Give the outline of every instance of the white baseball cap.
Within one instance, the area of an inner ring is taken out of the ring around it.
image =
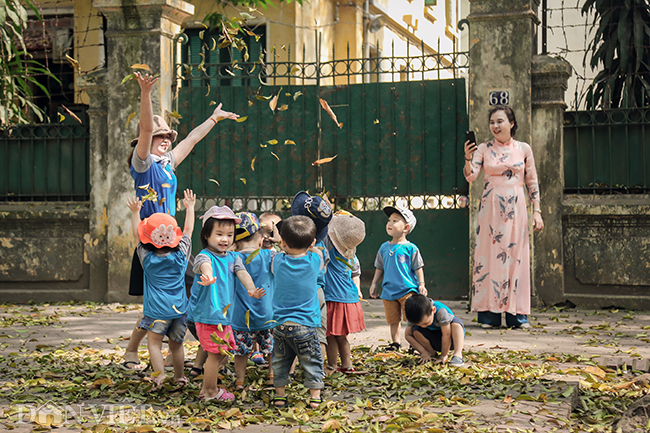
[[[386,206],[383,210],[389,218],[393,213],[398,213],[405,219],[406,223],[410,226],[409,233],[410,234],[416,226],[417,220],[412,211],[405,207],[401,206]]]

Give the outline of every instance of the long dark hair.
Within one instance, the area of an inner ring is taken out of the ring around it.
[[[503,111],[507,117],[509,122],[513,123],[511,130],[511,136],[514,137],[518,127],[514,112],[509,106],[501,105],[497,105],[489,111],[488,116],[488,124],[492,115],[499,111]]]

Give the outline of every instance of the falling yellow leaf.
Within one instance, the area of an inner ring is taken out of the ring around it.
[[[59,116],[59,121],[62,122],[63,122],[64,119],[65,121],[65,116],[63,114],[59,113],[58,112]]]
[[[249,327],[250,317],[250,310],[247,310],[245,314],[245,322],[250,332],[250,325]]]
[[[271,99],[274,97],[272,96],[265,96],[257,94],[256,97],[257,99],[262,101]]]
[[[285,111],[289,108],[287,104],[284,104],[279,107],[278,106],[278,111]]]
[[[130,114],[129,115],[127,119],[126,125],[127,129],[131,121],[136,115],[136,113],[134,112]]]
[[[279,161],[280,158],[273,152],[270,152],[271,154],[272,155]]]
[[[374,124],[378,124],[381,122],[377,119],[375,119],[373,123]]]
[[[215,39],[213,38],[211,38],[212,42],[212,46],[211,51],[214,51],[216,48],[217,44]]]
[[[298,97],[304,94],[300,91],[298,91],[294,93],[293,98],[294,101],[297,100]]]
[[[81,71],[81,69],[78,61],[66,54],[66,60],[68,60],[77,72],[80,73]]]
[[[226,343],[222,338],[218,336],[216,332],[213,332],[210,336],[211,341],[216,344],[226,344]]]
[[[209,83],[207,86],[207,91],[205,95],[206,98],[210,93],[211,89],[210,84]]]
[[[279,93],[276,95],[270,100],[269,105],[269,106],[272,111],[274,113],[277,105],[279,94]]]
[[[216,102],[214,101],[210,101],[209,106],[217,105],[216,104]]]
[[[172,306],[172,307],[177,314],[183,314],[175,305],[174,303]]]
[[[172,186],[168,183],[164,183],[160,185],[162,186],[161,187],[165,188],[169,188]]]
[[[318,98],[322,107],[329,115],[339,128],[342,128],[343,124],[338,122],[337,118],[335,114],[332,110],[327,102],[323,99],[319,97]]]
[[[278,322],[274,320],[270,320],[268,321],[267,321],[263,324],[272,323],[276,323]]]
[[[279,142],[275,139],[271,139],[273,140],[268,140],[267,143],[273,145],[275,145]]]
[[[249,107],[253,105],[253,101],[249,100],[248,103]]]
[[[122,85],[131,80],[135,78],[135,74],[132,73],[124,77],[122,81],[121,80],[121,85]]]
[[[244,117],[240,117],[236,119],[236,122],[241,123],[246,121],[248,117],[249,116],[242,116]]]
[[[251,162],[251,170],[254,171],[255,169],[254,165],[255,163],[256,157],[254,157]]]
[[[146,185],[137,186],[138,189],[144,190],[148,189],[150,184],[146,184]]]
[[[313,162],[312,165],[312,166],[316,166],[331,162],[333,160],[338,156],[336,154],[335,156],[327,158],[323,158]]]
[[[217,329],[220,331],[218,332],[223,332],[223,327],[221,323],[220,323],[218,324],[217,325]]]
[[[286,95],[284,96],[291,97],[292,95],[292,94],[288,92],[284,94]]]
[[[296,145],[296,143],[292,140],[286,139],[288,140],[285,140],[284,144],[287,145]]]
[[[212,182],[213,182],[219,186],[220,186],[220,184],[217,180],[211,179],[208,180]]]
[[[135,64],[131,66],[131,69],[141,69],[146,70],[150,72],[151,71],[150,67],[146,64]]]
[[[260,253],[261,249],[262,248],[257,248],[259,249],[254,250],[246,259],[244,263],[246,265],[250,264],[255,257]]]
[[[227,312],[230,307],[233,304],[229,304],[223,309],[222,313],[225,319],[227,316]]]
[[[163,206],[161,205],[165,202],[166,198],[167,197],[165,197],[161,198],[158,202],[158,205],[161,206]]]
[[[268,146],[268,145],[261,143],[260,142],[260,147],[265,148]]]
[[[236,76],[236,74],[227,68],[223,69],[225,70],[225,72],[232,76]]]
[[[244,185],[248,184],[247,183],[247,180],[244,178],[239,178],[240,182],[241,180]]]
[[[60,106],[69,114],[69,115],[80,123],[82,123],[81,119],[73,113],[73,112],[63,105]]]

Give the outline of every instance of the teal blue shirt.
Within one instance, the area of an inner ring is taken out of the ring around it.
[[[247,290],[238,279],[236,280],[232,310],[232,328],[239,331],[259,331],[273,328],[275,324],[273,321],[273,299],[274,279],[270,269],[273,256],[278,253],[274,250],[264,250],[262,248],[249,264],[244,265],[251,277],[256,288],[261,288],[265,290],[265,295],[258,299],[249,296]],[[241,260],[245,263],[251,252],[244,253],[240,252]],[[245,316],[247,311],[250,311],[249,316],[249,325],[246,324]]]
[[[279,253],[273,258],[271,267],[275,280],[275,286],[273,300],[274,319],[276,326],[289,321],[308,327],[317,328],[321,326],[320,308],[317,291],[317,277],[324,267],[323,254],[309,251],[305,254],[298,256],[291,256],[284,253]]]
[[[377,254],[375,262],[375,268],[383,270],[383,279],[381,299],[388,300],[395,300],[401,298],[411,291],[417,293],[419,283],[414,271],[424,266],[419,250],[415,244],[408,242],[393,244],[389,242],[382,244]]]
[[[336,249],[328,236],[324,240],[325,247],[330,259],[325,276],[324,296],[326,301],[344,303],[355,303],[359,302],[358,289],[352,278],[361,275],[359,262],[356,256],[352,259],[348,260]]]

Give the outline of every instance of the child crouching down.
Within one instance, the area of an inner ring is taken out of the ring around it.
[[[453,314],[450,308],[438,301],[434,301],[424,295],[414,294],[405,301],[405,313],[408,323],[405,333],[405,338],[421,355],[420,363],[427,363],[435,357],[436,352],[440,352],[441,356],[435,362],[443,364],[447,362],[449,351],[454,350],[449,365],[456,367],[461,367],[465,364],[462,355],[465,331],[463,322]]]
[[[218,372],[226,363],[228,356],[227,351],[235,348],[235,340],[231,326],[232,313],[228,314],[226,307],[232,303],[236,278],[241,282],[251,297],[259,298],[264,295],[264,289],[256,289],[250,276],[246,270],[239,254],[228,250],[235,240],[235,224],[242,221],[226,206],[212,206],[201,218],[203,222],[201,241],[204,248],[195,258],[194,272],[196,274],[192,291],[193,303],[195,307],[193,313],[200,344],[208,354],[204,369],[204,376],[202,389],[199,395],[203,400],[230,401],[234,400],[234,395],[218,387]]]
[[[132,222],[134,234],[139,240],[136,251],[144,271],[144,288],[143,309],[144,315],[138,327],[147,331],[148,347],[153,371],[152,378],[156,389],[160,387],[165,377],[164,361],[162,353],[162,341],[164,336],[168,336],[174,368],[174,381],[185,386],[188,381],[183,372],[184,358],[183,342],[186,331],[188,301],[185,286],[185,272],[191,252],[191,237],[194,225],[194,209],[196,197],[191,190],[185,190],[183,202],[187,210],[184,229],[182,233],[174,217],[164,213],[155,213],[140,222],[140,212],[142,201],[134,197],[126,202],[132,213]]]
[[[272,368],[273,336],[273,308],[272,304],[273,288],[273,277],[270,271],[270,264],[272,259],[278,252],[274,249],[262,249],[263,235],[261,224],[256,215],[249,212],[242,212],[235,215],[242,220],[236,225],[237,231],[235,246],[243,261],[246,269],[252,277],[255,287],[259,287],[265,290],[266,296],[259,299],[250,298],[242,283],[236,282],[232,310],[232,325],[237,345],[235,353],[236,390],[243,390],[248,358],[252,353],[258,353],[266,358],[269,364],[268,382],[272,384],[273,377]],[[260,352],[255,352],[254,348],[257,343]]]
[[[329,230],[324,242],[326,251],[329,255],[330,260],[325,279],[324,294],[327,305],[327,364],[326,369],[330,372],[339,371],[348,375],[356,372],[351,360],[351,352],[347,334],[360,332],[366,328],[362,308],[360,302],[361,297],[359,287],[361,272],[359,262],[355,254],[356,248],[365,238],[365,225],[363,221],[349,213],[344,211],[338,211],[333,217],[329,225]],[[340,354],[341,366],[337,367],[337,359]]]
[[[273,366],[275,394],[273,404],[280,408],[287,406],[287,398],[285,392],[286,385],[290,383],[289,372],[293,361],[297,357],[305,372],[304,386],[310,390],[310,398],[309,403],[312,408],[317,408],[322,401],[320,393],[323,386],[323,362],[316,328],[321,327],[320,308],[317,293],[317,277],[324,267],[322,252],[312,247],[315,241],[316,226],[310,218],[303,216],[292,216],[283,221],[281,228],[282,247],[284,252],[278,254],[272,259],[271,270],[275,279],[273,302],[274,319],[277,323],[274,332]]]

